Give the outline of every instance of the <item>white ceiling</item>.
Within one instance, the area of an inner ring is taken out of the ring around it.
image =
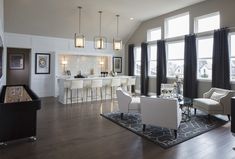
[[[78,13],[77,6],[82,6],[82,26],[81,30],[88,40],[92,40],[94,36],[98,34],[98,28],[99,18],[98,11],[103,10],[102,19],[102,32],[104,36],[107,36],[110,42],[116,33],[116,14],[120,14],[120,36],[125,42],[132,34],[142,21],[176,10],[205,0],[4,0],[5,32],[11,32],[29,34],[33,34],[45,36],[51,36],[68,38],[72,38],[78,23]],[[129,20],[134,17],[133,21]]]

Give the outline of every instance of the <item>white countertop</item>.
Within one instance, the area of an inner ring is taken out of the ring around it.
[[[124,76],[116,76],[112,77],[114,76],[100,77],[93,77],[79,78],[75,78],[72,76],[58,76],[57,79],[62,80],[70,81],[71,80],[89,80],[98,79],[107,80],[105,79],[109,80],[107,79],[120,78],[125,78],[136,77],[134,76],[126,76],[122,75]]]

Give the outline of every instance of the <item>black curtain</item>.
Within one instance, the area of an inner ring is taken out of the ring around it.
[[[230,60],[229,60],[228,41],[228,28],[221,28],[223,29],[215,30],[214,33],[213,54],[212,63],[212,87],[222,88],[226,89],[230,89],[231,88],[230,83],[230,70],[229,66]]]
[[[128,76],[134,76],[134,44],[129,44],[128,47]]]
[[[149,80],[148,75],[148,54],[147,43],[141,43],[141,95],[146,95],[147,97],[148,93]]]
[[[197,97],[197,88],[198,90],[197,83],[197,63],[196,44],[196,37],[193,33],[193,35],[186,35],[185,37],[185,41],[184,60],[184,75],[183,92],[184,97],[195,98]]]
[[[156,77],[157,81],[156,88],[157,95],[160,95],[161,93],[161,83],[167,83],[166,72],[167,74],[166,65],[166,57],[165,42],[164,40],[160,40],[158,41],[157,42],[157,79]]]
[[[129,44],[128,47],[128,76],[134,76],[134,44]],[[132,88],[131,89],[133,94],[135,91],[135,86],[131,86]]]

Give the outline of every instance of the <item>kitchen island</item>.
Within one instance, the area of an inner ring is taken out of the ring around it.
[[[71,83],[71,81],[78,80],[83,80],[83,90],[82,88],[83,93],[81,93],[83,96],[84,101],[90,101],[95,99],[88,98],[86,95],[87,93],[90,96],[91,93],[89,88],[91,84],[92,80],[102,80],[102,84],[103,86],[101,91],[103,95],[103,100],[106,99],[111,99],[111,85],[112,79],[116,78],[120,79],[121,86],[128,90],[130,90],[134,82],[130,83],[130,79],[134,79],[135,82],[135,76],[118,76],[112,77],[113,76],[109,76],[105,77],[92,77],[82,78],[64,77],[60,77],[58,78],[59,88],[59,95],[58,99],[60,103],[64,104],[68,104],[72,101],[66,99],[71,98],[71,94],[69,90]],[[75,91],[72,93],[73,97],[76,97],[78,92],[76,91]],[[98,96],[99,98],[96,100],[101,100],[101,96],[99,93]],[[107,96],[104,97],[104,93],[105,91]],[[72,103],[76,103],[77,102],[75,99]]]

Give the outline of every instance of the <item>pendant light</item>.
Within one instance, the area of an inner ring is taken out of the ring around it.
[[[113,49],[118,51],[119,50],[123,49],[122,48],[122,41],[123,40],[119,39],[119,34],[118,36],[119,30],[118,31],[119,27],[118,29],[119,25],[119,17],[121,16],[117,15],[116,14],[117,20],[117,29],[116,40],[114,37],[113,42]]]
[[[82,7],[80,6],[78,7],[79,11],[79,25],[78,30],[79,28],[78,33],[75,33],[75,47],[78,48],[84,48],[85,46],[85,38],[83,34],[82,35],[80,31],[81,29],[81,11]]]
[[[102,11],[97,12],[99,13],[100,16],[99,23],[100,21],[99,26],[99,36],[96,36],[94,39],[95,49],[102,49],[106,48],[106,44],[107,40],[106,37],[102,36],[101,35],[101,19]]]

